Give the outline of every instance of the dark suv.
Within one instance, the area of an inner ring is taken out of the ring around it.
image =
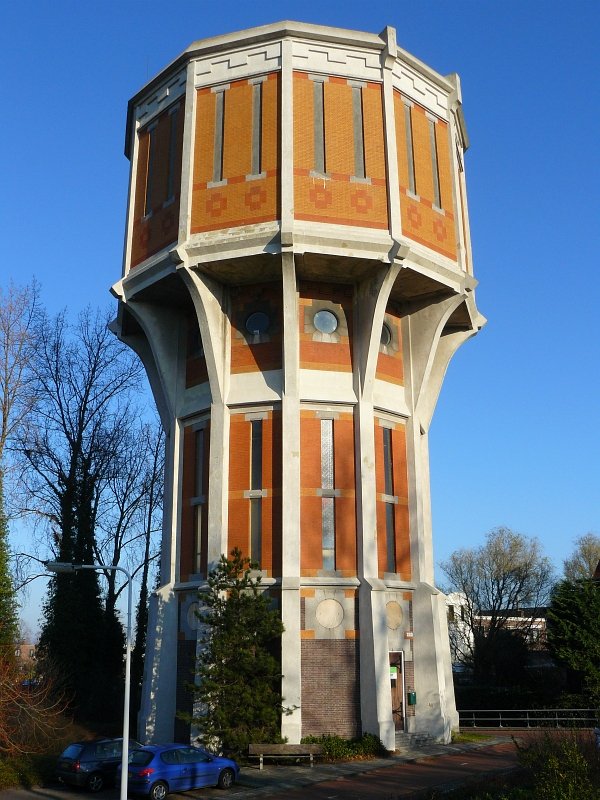
[[[122,738],[114,739],[105,738],[97,740],[77,742],[69,745],[58,758],[56,773],[57,778],[64,783],[80,787],[85,787],[92,792],[99,792],[106,784],[115,782],[117,768],[122,758]],[[129,750],[143,746],[136,741],[129,740]]]

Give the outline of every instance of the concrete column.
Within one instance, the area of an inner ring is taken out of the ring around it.
[[[143,743],[169,741],[173,739],[176,707],[178,614],[176,597],[173,590],[176,579],[177,566],[178,518],[181,451],[181,433],[179,425],[174,424],[167,435],[165,461],[165,494],[163,504],[163,529],[160,574],[161,587],[150,597],[148,625],[148,636],[139,723],[138,735]]]
[[[282,692],[285,706],[296,710],[282,718],[282,734],[291,743],[299,743],[302,735],[301,726],[301,641],[300,618],[300,409],[298,380],[299,376],[299,345],[298,300],[293,252],[284,252],[282,256],[283,326],[284,334],[283,357],[282,428],[282,534],[283,540],[282,561],[281,612],[285,630],[282,636]]]
[[[375,733],[390,751],[395,748],[395,734],[392,712],[389,671],[386,610],[386,586],[378,577],[374,414],[373,395],[377,359],[386,305],[395,279],[401,267],[399,263],[381,268],[358,288],[355,305],[355,343],[356,361],[354,384],[358,400],[355,410],[355,440],[357,471],[357,506],[359,594],[361,720],[363,732]]]

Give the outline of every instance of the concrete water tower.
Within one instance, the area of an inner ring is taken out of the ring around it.
[[[194,43],[129,101],[126,142],[131,171],[123,278],[112,288],[120,303],[116,331],[139,355],[145,365],[167,436],[166,488],[160,586],[152,600],[140,730],[142,740],[170,740],[187,736],[175,713],[191,706],[185,688],[197,649],[196,592],[219,557],[237,547],[257,561],[285,625],[281,646],[283,699],[297,711],[282,720],[282,734],[292,743],[309,734],[373,732],[393,749],[396,730],[423,731],[445,741],[457,724],[444,602],[434,584],[428,462],[428,430],[447,365],[454,351],[484,323],[475,306],[463,159],[468,144],[457,75],[443,77],[397,46],[393,27],[379,35],[286,21]]]

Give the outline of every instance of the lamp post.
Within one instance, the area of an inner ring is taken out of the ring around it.
[[[47,571],[55,574],[76,572],[80,570],[111,571],[119,571],[126,575],[128,590],[125,673],[123,722],[122,735],[123,739],[122,746],[122,761],[120,791],[120,800],[127,800],[127,789],[129,738],[129,718],[131,671],[132,629],[132,582],[130,573],[122,567],[113,565],[105,566],[81,564],[67,562],[47,561],[43,563]]]

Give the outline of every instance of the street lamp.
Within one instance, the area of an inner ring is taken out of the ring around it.
[[[128,589],[127,623],[126,632],[126,650],[124,695],[122,761],[120,792],[120,800],[127,800],[127,789],[129,738],[129,718],[131,671],[132,629],[132,582],[130,573],[122,567],[113,565],[105,566],[81,564],[67,562],[47,561],[43,564],[49,572],[57,574],[62,573],[72,573],[80,570],[111,571],[120,571],[126,576]]]

